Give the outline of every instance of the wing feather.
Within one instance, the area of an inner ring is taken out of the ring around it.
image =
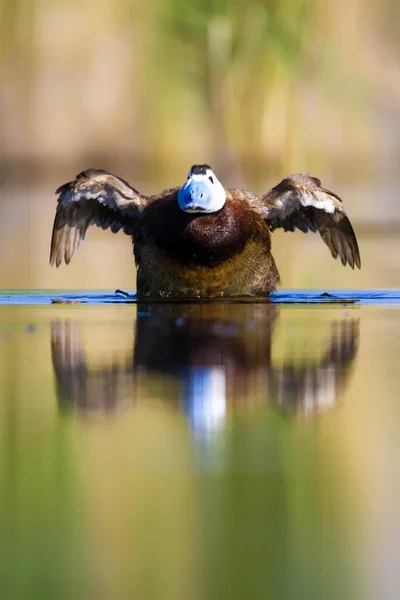
[[[122,229],[127,235],[133,235],[135,221],[139,218],[148,199],[122,179],[103,170],[90,169],[77,175],[76,179],[59,187],[55,193],[59,195],[52,235],[50,257],[50,264],[59,267],[63,261],[68,264],[83,242],[87,230],[90,225],[95,225],[104,229],[110,229],[114,234]]]
[[[286,231],[293,231],[297,228],[304,232],[310,231],[314,232],[318,231],[321,237],[330,250],[332,255],[335,259],[339,257],[343,265],[349,264],[352,268],[356,267],[361,268],[361,260],[357,240],[352,226],[345,212],[341,198],[334,193],[322,187],[319,179],[305,174],[296,174],[286,178],[264,195],[252,203],[255,209],[260,213],[270,226],[271,231],[277,228],[282,228]]]

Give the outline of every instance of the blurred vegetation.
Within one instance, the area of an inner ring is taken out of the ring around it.
[[[360,225],[393,227],[400,223],[398,196],[398,158],[400,154],[400,73],[399,48],[400,10],[395,0],[247,0],[154,0],[149,4],[134,0],[86,0],[83,4],[75,0],[0,0],[0,199],[2,210],[0,249],[7,258],[0,271],[1,288],[131,288],[135,277],[129,240],[93,229],[70,269],[50,270],[47,263],[55,203],[54,190],[84,168],[100,166],[118,174],[148,194],[180,183],[193,163],[210,162],[227,186],[240,185],[261,193],[289,172],[311,172],[342,197],[359,238],[363,261],[361,274],[345,270],[321,248],[319,237],[274,233],[273,246],[284,287],[372,288],[398,285],[397,235],[361,239]]]
[[[194,161],[212,161],[220,169],[257,179],[268,169],[278,173],[298,170],[323,169],[325,173],[337,168],[352,178],[356,172],[371,172],[377,144],[390,153],[399,119],[400,77],[398,59],[399,10],[394,0],[377,3],[370,0],[249,0],[245,4],[237,0],[156,0],[150,4],[132,0],[88,0],[84,3],[62,0],[42,0],[39,4],[25,0],[1,0],[0,5],[0,133],[2,140],[0,159],[5,175],[13,165],[52,168],[56,165],[93,163],[109,165],[118,162],[134,163],[140,172],[157,169],[174,176]]]

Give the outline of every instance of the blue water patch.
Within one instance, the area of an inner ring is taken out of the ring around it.
[[[226,303],[261,303],[272,302],[278,304],[368,304],[400,304],[400,290],[282,290],[273,294],[267,299],[245,297],[237,298],[225,298],[209,300],[186,299],[162,300],[144,300],[146,304],[153,302],[164,302],[185,303],[190,302],[215,303],[219,302]],[[27,291],[11,290],[0,292],[0,305],[39,305],[62,304],[87,304],[92,305],[115,304],[126,304],[139,303],[134,291],[129,291],[130,297],[111,291]]]
[[[283,290],[275,293],[270,296],[271,300],[275,303],[281,304],[328,303],[339,303],[344,304],[348,303],[367,304],[400,304],[400,289],[393,290],[295,290]]]

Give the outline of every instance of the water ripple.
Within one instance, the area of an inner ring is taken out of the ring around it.
[[[320,304],[333,303],[346,304],[350,303],[365,304],[400,304],[400,289],[393,290],[283,290],[275,293],[266,299],[243,297],[234,299],[224,298],[216,300],[178,299],[158,300],[154,302],[204,302],[212,302],[235,303],[239,302],[260,303],[271,302],[279,304]],[[25,291],[13,290],[0,292],[0,305],[36,305],[61,304],[88,304],[92,305],[137,303],[139,301],[133,291],[129,297],[110,291],[46,291]]]

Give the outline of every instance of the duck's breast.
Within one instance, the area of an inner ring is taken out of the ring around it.
[[[157,201],[150,205],[143,221],[143,243],[153,243],[171,258],[182,264],[191,265],[214,266],[241,252],[249,241],[255,238],[262,239],[264,244],[269,245],[269,231],[267,226],[261,218],[253,211],[245,200],[228,191],[226,203],[223,209],[217,213],[209,214],[198,213],[194,214],[186,213],[179,208],[175,195]]]
[[[209,214],[187,214],[178,207],[176,194],[156,201],[147,208],[148,213],[144,216],[140,235],[134,240],[136,261],[138,265],[138,279],[146,281],[153,292],[156,288],[165,289],[170,293],[182,295],[225,295],[252,293],[251,289],[257,286],[266,273],[276,268],[270,253],[270,237],[268,227],[258,214],[254,212],[240,194],[228,191],[226,203],[223,209],[217,213]],[[275,286],[278,277],[277,271],[273,278]]]

